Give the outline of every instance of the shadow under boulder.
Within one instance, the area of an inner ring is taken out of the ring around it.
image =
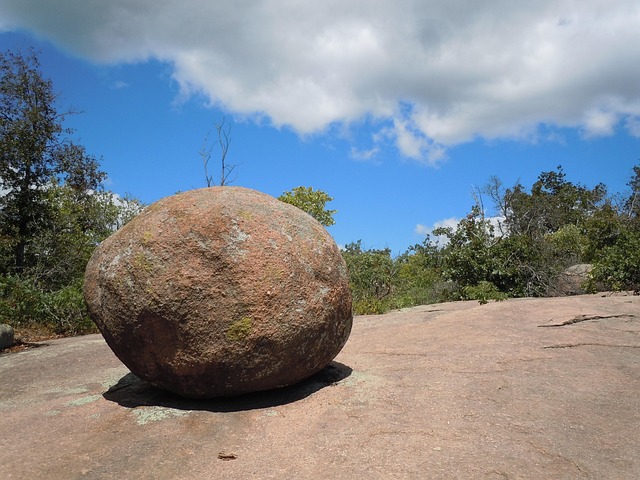
[[[105,399],[115,402],[125,407],[132,408],[143,406],[159,406],[183,410],[201,410],[215,412],[226,412],[241,411],[272,407],[286,404],[301,400],[313,394],[326,387],[331,386],[350,376],[352,372],[351,368],[334,360],[325,368],[308,378],[294,385],[277,389],[251,393],[233,397],[225,397],[211,400],[189,399],[156,387],[140,379],[132,373],[128,373],[102,395]]]

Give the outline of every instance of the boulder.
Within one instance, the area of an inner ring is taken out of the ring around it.
[[[291,385],[315,373],[331,362],[347,341],[352,325],[352,306],[346,266],[337,246],[323,226],[305,212],[265,194],[239,187],[213,187],[183,193],[157,201],[97,247],[86,269],[84,292],[90,315],[114,353],[137,376],[157,386],[187,397],[204,398],[234,395]]]
[[[574,295],[587,293],[583,285],[590,279],[590,274],[593,268],[591,264],[576,264],[565,269],[557,278],[555,286],[555,294],[559,296],[568,295]]]
[[[0,350],[10,347],[14,344],[14,329],[10,325],[4,324],[0,324]]]

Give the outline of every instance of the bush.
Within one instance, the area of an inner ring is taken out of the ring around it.
[[[474,286],[466,286],[462,288],[464,299],[469,300],[477,300],[482,305],[487,304],[489,300],[502,301],[508,298],[506,294],[500,291],[493,283],[486,281],[482,281]]]
[[[52,334],[67,335],[76,335],[98,332],[97,328],[89,318],[82,292],[82,279],[76,279],[72,284],[52,292],[47,292],[41,289],[33,279],[10,276],[0,277],[0,321],[9,324],[17,330],[44,327]]]
[[[78,279],[71,284],[55,292],[47,294],[45,302],[49,323],[55,329],[56,333],[67,335],[75,335],[93,333],[98,333],[97,328],[89,317],[82,290],[82,279]]]
[[[381,314],[386,313],[389,309],[385,302],[375,298],[367,297],[368,298],[354,299],[353,304],[353,313],[356,315],[360,315]]]
[[[615,244],[604,248],[594,261],[589,286],[591,290],[595,290],[597,284],[601,283],[607,288],[616,291],[633,290],[636,294],[640,293],[640,230],[627,230],[621,232]]]

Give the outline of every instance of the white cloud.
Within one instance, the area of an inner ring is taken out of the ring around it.
[[[125,89],[129,87],[130,85],[126,82],[119,80],[116,81],[112,83],[112,89],[117,90]]]
[[[460,0],[452,3],[439,0],[367,0],[308,2],[289,0],[183,0],[179,3],[166,0],[59,0],[53,3],[36,0],[4,0],[0,5],[0,30],[26,29],[92,61],[108,63],[133,62],[154,58],[171,63],[183,94],[201,93],[233,113],[270,119],[274,126],[290,126],[301,134],[325,131],[329,125],[370,118],[387,125],[388,134],[377,137],[394,143],[404,156],[432,164],[446,157],[446,147],[477,138],[535,138],[539,126],[579,128],[586,136],[612,135],[618,124],[636,136],[640,119],[640,85],[637,74],[640,63],[640,3],[636,0],[541,0],[534,2]]]
[[[492,217],[488,217],[486,218],[494,228],[494,234],[497,238],[508,234],[508,229],[504,223],[506,219],[504,216],[496,216]]]
[[[431,228],[421,224],[417,224],[414,232],[420,235],[429,235],[432,230]]]
[[[630,134],[635,137],[640,137],[640,117],[635,117],[637,118],[628,118],[626,121],[626,127]]]
[[[350,155],[352,159],[359,161],[367,162],[371,162],[376,163],[376,157],[380,151],[380,147],[374,147],[370,149],[361,150],[355,147],[351,147]]]
[[[441,236],[433,235],[433,231],[439,228],[450,228],[455,231],[461,219],[456,217],[451,217],[435,222],[432,226],[428,226],[421,224],[417,224],[415,229],[415,233],[422,235],[429,235],[434,242],[439,245],[443,245],[447,243],[447,239],[445,236]]]
[[[585,134],[587,137],[608,136],[613,133],[615,126],[618,122],[618,117],[615,112],[600,110],[588,112],[585,117]]]
[[[431,226],[426,226],[419,223],[416,227],[415,232],[422,235],[431,235],[434,229],[441,228],[451,228],[455,230],[457,226],[461,219],[456,217],[451,217],[446,219],[440,220],[436,222]]]
[[[421,224],[416,224],[415,233],[422,235],[429,235],[436,244],[444,245],[447,241],[446,236],[441,236],[433,235],[433,231],[439,228],[450,228],[454,231],[456,231],[461,218],[455,217],[451,217],[435,222],[432,226],[428,226]],[[501,216],[485,217],[485,219],[494,227],[494,235],[497,237],[501,236],[506,233],[504,223],[505,217]]]

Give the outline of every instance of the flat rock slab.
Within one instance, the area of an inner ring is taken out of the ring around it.
[[[0,476],[4,479],[214,479],[423,479],[640,479],[640,297],[592,295],[549,299],[521,299],[479,306],[476,301],[423,306],[378,316],[356,317],[351,338],[333,364],[301,384],[281,390],[216,401],[189,401],[151,388],[132,375],[111,352],[99,335],[51,341],[47,346],[0,357]]]

